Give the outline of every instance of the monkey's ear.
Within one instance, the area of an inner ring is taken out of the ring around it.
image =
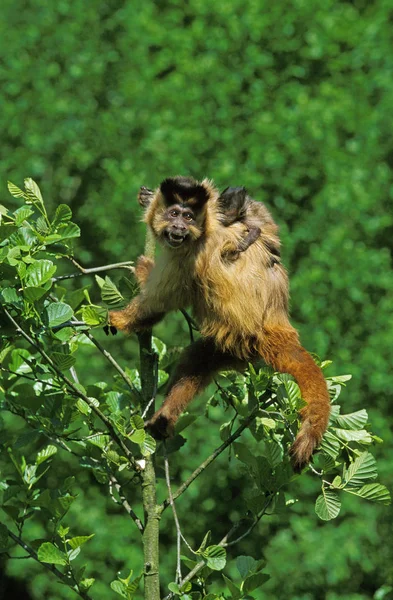
[[[243,186],[239,187],[227,187],[221,194],[218,200],[219,209],[223,211],[230,210],[240,210],[243,206],[246,200],[247,194],[246,188]]]

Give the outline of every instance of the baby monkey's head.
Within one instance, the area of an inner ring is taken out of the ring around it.
[[[168,178],[163,181],[154,195],[146,214],[146,222],[150,225],[160,242],[172,248],[177,248],[187,246],[199,238],[203,234],[206,214],[206,204],[213,196],[215,191],[208,180],[199,182],[190,177],[179,177]]]

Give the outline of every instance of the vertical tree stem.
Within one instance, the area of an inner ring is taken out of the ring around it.
[[[153,459],[150,455],[146,460],[145,467],[142,472],[142,494],[145,522],[143,536],[144,560],[144,594],[145,600],[160,600],[159,565],[159,524],[161,513],[160,508],[157,504],[156,493],[156,477]],[[143,411],[150,402],[155,392],[155,365],[156,357],[152,347],[151,330],[142,332],[138,335],[140,351],[140,372],[143,402]],[[150,258],[154,258],[154,239],[151,233],[148,229],[145,244],[145,255]],[[154,412],[154,401],[148,410],[147,418]]]

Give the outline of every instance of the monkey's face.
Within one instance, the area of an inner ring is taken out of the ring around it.
[[[161,234],[164,243],[173,248],[179,247],[191,239],[195,239],[196,219],[193,211],[188,205],[175,204],[166,210],[163,216],[163,225],[165,222],[165,227],[162,229]]]
[[[175,177],[164,180],[156,191],[147,210],[145,220],[152,228],[159,241],[166,246],[174,249],[188,247],[203,234],[206,215],[206,203],[217,193],[208,180],[199,182],[189,177]]]

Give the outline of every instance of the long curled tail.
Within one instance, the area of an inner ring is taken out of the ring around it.
[[[296,330],[289,326],[265,329],[261,354],[265,361],[278,371],[293,375],[299,385],[302,397],[307,405],[300,411],[302,423],[299,431],[290,451],[293,466],[296,471],[300,471],[309,461],[314,451],[319,444],[328,425],[330,410],[330,400],[325,379],[321,370],[307,351],[300,345]]]

